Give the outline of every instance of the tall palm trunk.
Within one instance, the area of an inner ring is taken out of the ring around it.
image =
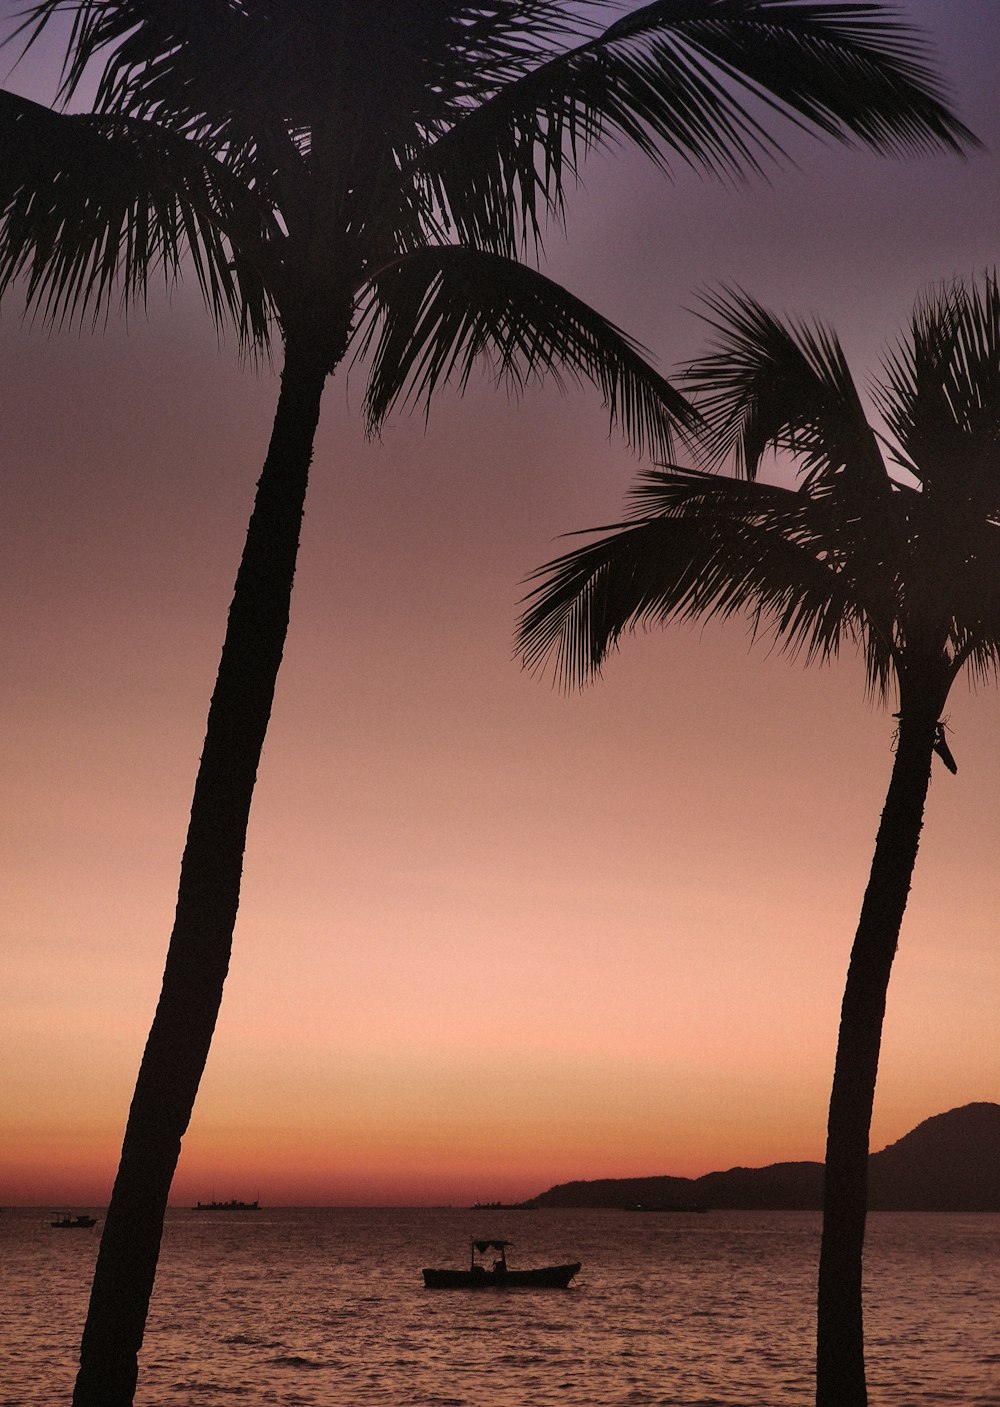
[[[817,1407],[867,1407],[862,1312],[862,1262],[867,1206],[869,1139],[887,989],[919,843],[937,723],[947,690],[916,690],[913,701],[902,683],[897,750],[850,962],[843,1001],[828,1124],[818,1296],[817,1361]]]
[[[221,1002],[237,912],[250,805],[285,641],[308,473],[329,358],[288,340],[275,421],[236,582],[195,790],[180,876],[175,922],[169,945],[161,993],[140,1068],[124,1138],[120,1164],[104,1226],[81,1349],[81,1363],[73,1398],[74,1407],[131,1407],[137,1382],[138,1360],[153,1286],[169,1189],[206,1061]]]

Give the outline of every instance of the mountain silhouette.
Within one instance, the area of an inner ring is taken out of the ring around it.
[[[972,1103],[927,1119],[894,1144],[871,1156],[869,1164],[869,1206],[874,1210],[1000,1212],[1000,1104]],[[740,1209],[749,1210],[819,1210],[822,1204],[823,1164],[811,1162],[788,1162],[757,1168],[737,1167],[691,1179],[667,1176],[568,1182],[553,1187],[523,1204],[530,1207],[595,1207],[664,1210]]]
[[[870,1158],[869,1201],[873,1209],[892,1209],[977,1211],[1000,1212],[1000,1105],[976,1102],[928,1119],[898,1141]]]

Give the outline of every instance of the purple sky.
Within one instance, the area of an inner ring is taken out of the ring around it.
[[[517,668],[510,644],[525,576],[559,550],[559,533],[615,520],[637,464],[613,437],[595,393],[539,387],[514,406],[484,385],[440,397],[429,419],[395,417],[376,444],[363,440],[361,375],[336,377],[326,393],[285,663],[255,802],[234,961],[215,1044],[177,1179],[178,1197],[262,1194],[268,1201],[444,1200],[529,1194],[566,1177],[704,1170],[820,1154],[840,992],[889,770],[891,719],[865,703],[858,662],[809,673],[749,645],[741,624],[629,640],[598,686],[568,698]],[[104,1198],[110,1185],[134,1074],[158,990],[190,795],[228,602],[275,398],[275,376],[242,370],[232,344],[219,346],[190,285],[95,336],[25,326],[12,300],[0,315],[3,624],[0,628],[4,879],[2,1026],[0,1201]],[[929,283],[993,266],[999,246],[998,0],[909,0],[899,7],[930,30],[962,115],[989,147],[965,163],[944,157],[895,164],[791,135],[797,163],[737,192],[681,173],[671,186],[636,158],[594,160],[570,205],[568,242],[553,235],[546,269],[639,337],[668,370],[703,349],[697,290],[733,280],[776,307],[833,321],[862,382]],[[942,1108],[1000,1096],[996,1034],[1000,835],[999,700],[958,687],[950,716],[959,776],[936,775],[889,1007],[874,1139],[884,1144]]]

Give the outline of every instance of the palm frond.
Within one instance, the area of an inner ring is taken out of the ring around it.
[[[649,365],[639,345],[586,304],[532,268],[501,256],[456,246],[422,249],[386,265],[372,280],[370,301],[358,334],[358,354],[373,355],[365,408],[371,427],[377,426],[398,402],[426,406],[440,385],[449,380],[464,388],[478,360],[488,365],[497,379],[516,391],[540,376],[592,381],[600,388],[610,414],[636,448],[665,452],[675,431],[689,433],[696,419],[687,400]]]
[[[628,143],[668,169],[674,161],[723,178],[742,175],[783,154],[767,123],[775,115],[839,140],[862,142],[881,152],[898,154],[943,149],[959,152],[977,145],[975,136],[950,112],[920,36],[881,5],[821,3],[817,0],[658,0],[634,10],[583,43],[545,59],[477,104],[431,145],[420,163],[439,203],[449,211],[461,241],[512,252],[516,238],[538,238],[544,213],[561,217],[565,185],[576,176],[582,158],[594,147]]]
[[[906,155],[946,150],[958,153],[980,146],[977,138],[948,108],[949,93],[934,69],[929,43],[919,30],[900,19],[895,7],[880,3],[836,3],[831,0],[716,0],[708,5],[688,7],[701,10],[706,36],[697,35],[694,41],[702,55],[725,72],[728,80],[786,115],[840,141],[862,143],[883,154]]]
[[[66,50],[60,95],[63,105],[71,103],[83,83],[94,87],[93,112],[141,119],[194,141],[256,190],[259,200],[268,195],[273,205],[293,206],[288,187],[300,173],[301,152],[289,111],[290,99],[274,78],[278,60],[265,6],[249,7],[227,0],[37,0],[26,8],[27,44],[35,43],[51,21],[64,14],[72,15],[71,38]],[[306,42],[302,52],[313,55],[316,47]]]
[[[971,678],[973,684],[995,685],[1000,674],[1000,633],[996,630],[997,622],[994,616],[990,635],[984,636],[968,636],[963,643],[967,646],[960,658],[960,665]]]
[[[841,346],[830,329],[778,318],[740,288],[724,286],[720,292],[704,295],[705,320],[714,333],[711,352],[692,363],[683,377],[696,396],[708,429],[703,448],[713,461],[732,459],[740,472],[754,478],[767,450],[783,451],[794,457],[808,481],[833,473],[848,472],[869,495],[885,496],[892,487]]]
[[[975,516],[1000,509],[1000,471],[997,467],[1000,453],[1000,289],[995,271],[979,282],[960,281],[932,290],[917,303],[907,338],[899,340],[884,360],[884,376],[875,388],[879,408],[914,472],[928,492],[964,493]]]
[[[863,636],[867,612],[850,574],[839,569],[825,535],[828,515],[814,500],[780,487],[672,467],[645,473],[634,496],[635,516],[605,536],[550,563],[533,576],[542,582],[530,592],[518,632],[517,646],[527,667],[536,668],[551,660],[557,679],[565,685],[580,685],[598,672],[625,632],[675,621],[748,615],[756,632],[766,629],[785,651],[823,660],[836,655],[845,636],[855,642]]]
[[[842,353],[833,334],[779,321],[742,293],[715,299],[716,348],[693,371],[708,427],[704,440],[716,453],[742,457],[743,476],[671,467],[645,474],[631,496],[631,517],[606,535],[540,569],[520,625],[518,644],[526,664],[536,668],[551,661],[562,683],[579,684],[596,673],[626,631],[686,619],[744,614],[783,649],[812,660],[830,659],[847,640],[861,648],[870,694],[884,699],[895,681],[945,689],[963,668],[982,680],[1000,673],[1000,386],[1000,294],[993,274],[972,290],[963,284],[939,290],[917,304],[911,339],[890,356],[884,394],[887,418],[901,440],[894,457],[913,468],[918,483],[890,480],[867,426]],[[797,456],[807,467],[792,489],[753,477],[760,455],[769,444]]]
[[[67,15],[73,22],[66,48],[59,97],[67,104],[83,84],[96,80],[94,110],[148,115],[164,106],[201,114],[242,106],[259,114],[272,96],[262,85],[263,46],[270,5],[234,3],[228,0],[82,0],[33,0],[24,7],[24,18],[13,38],[23,37],[26,49],[38,41],[50,23]],[[213,83],[221,90],[213,100],[208,94]]]
[[[980,282],[960,281],[931,290],[917,302],[908,335],[899,339],[884,360],[884,375],[876,387],[876,400],[900,447],[899,454],[921,486],[908,513],[906,577],[908,584],[900,628],[917,642],[930,630],[947,639],[946,651],[956,663],[968,654],[970,670],[988,672],[1000,621],[1000,312],[996,275],[988,275]]]
[[[130,118],[58,113],[7,91],[0,94],[0,294],[17,278],[25,278],[28,298],[46,320],[58,323],[88,314],[98,317],[117,288],[124,304],[144,300],[152,273],[158,269],[167,283],[177,277],[183,257],[190,256],[206,303],[217,322],[233,322],[248,345],[262,344],[268,337],[270,309],[263,268],[254,255],[262,255],[270,232],[267,218],[250,193],[192,143],[172,133]]]
[[[830,329],[778,318],[742,290],[728,288],[706,297],[707,320],[715,333],[713,351],[691,365],[683,381],[693,390],[706,427],[700,449],[710,463],[732,462],[738,471],[754,478],[768,449],[791,461],[806,492],[815,499],[828,498],[841,520],[839,555],[850,560],[877,619],[891,618],[895,602],[879,584],[901,580],[908,549],[899,498],[907,489],[891,478],[838,339]]]

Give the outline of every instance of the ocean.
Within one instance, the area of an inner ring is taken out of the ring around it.
[[[290,1407],[548,1407],[808,1407],[812,1394],[813,1304],[820,1217],[813,1213],[710,1212],[703,1215],[570,1210],[480,1211],[292,1209],[226,1214],[170,1210],[140,1371],[138,1407],[220,1407],[226,1403]],[[1000,1407],[1000,1215],[878,1213],[870,1216],[866,1276],[869,1382],[872,1407]],[[6,1209],[0,1216],[0,1407],[55,1407],[70,1400],[75,1359],[100,1231],[54,1230],[44,1209]],[[569,1290],[431,1291],[423,1289],[421,1267],[466,1264],[470,1236],[509,1238],[511,1267],[580,1259],[583,1268]]]

